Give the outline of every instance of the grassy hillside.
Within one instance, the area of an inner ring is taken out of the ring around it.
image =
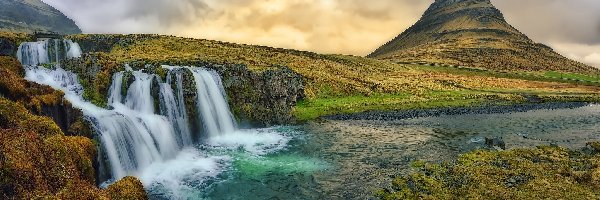
[[[495,71],[472,68],[455,68],[451,67],[407,64],[402,64],[386,61],[346,55],[325,55],[308,52],[259,46],[237,44],[206,40],[154,35],[74,35],[69,37],[81,43],[84,49],[107,52],[106,59],[111,59],[119,63],[141,62],[167,64],[187,64],[199,61],[226,64],[243,64],[255,71],[260,71],[281,66],[287,66],[304,76],[306,99],[297,106],[295,114],[300,119],[311,119],[324,115],[340,113],[351,113],[372,110],[399,110],[403,109],[490,104],[520,103],[526,101],[525,96],[534,95],[545,101],[597,101],[600,90],[589,78],[595,76],[582,74],[569,77],[574,79],[563,79],[552,76],[554,72],[542,72],[536,73],[512,71]],[[103,48],[98,50],[87,46],[100,43]]]
[[[39,0],[4,0],[0,2],[0,30],[4,31],[23,32],[31,33],[35,31],[50,31],[62,34],[70,34],[81,33],[81,31],[74,22],[59,11]]]

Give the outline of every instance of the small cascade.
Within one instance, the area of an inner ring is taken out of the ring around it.
[[[197,107],[200,113],[201,121],[203,126],[209,137],[213,137],[218,136],[224,133],[231,133],[235,131],[235,122],[226,100],[219,76],[215,74],[216,73],[203,68],[190,68],[195,80],[197,93]]]
[[[48,52],[48,40],[42,40],[44,41],[33,42],[29,42],[23,43],[19,46],[17,56],[18,60],[20,61],[22,65],[31,66],[37,66],[46,63],[50,63]]]
[[[177,137],[178,144],[181,146],[190,146],[195,141],[192,137],[191,131],[189,127],[189,120],[185,105],[184,97],[183,92],[183,75],[180,70],[172,67],[167,76],[165,83],[160,83],[160,106],[161,114],[168,117],[169,121],[172,123],[175,130],[179,137]],[[175,92],[173,89],[173,78],[175,78]]]
[[[19,48],[18,57],[26,70],[27,80],[51,86],[65,92],[65,97],[76,107],[82,110],[92,124],[102,144],[101,149],[110,166],[109,170],[114,180],[130,175],[138,176],[143,171],[155,163],[162,163],[175,158],[184,148],[192,146],[203,138],[210,138],[236,132],[236,125],[232,114],[229,108],[219,75],[214,71],[197,67],[178,67],[162,66],[169,71],[164,81],[158,76],[141,71],[133,71],[128,66],[126,71],[115,73],[109,91],[107,102],[110,109],[100,108],[82,99],[83,87],[79,84],[77,75],[64,70],[58,64],[61,59],[81,57],[81,50],[78,44],[68,40],[43,40],[36,42],[29,42],[21,44]],[[186,78],[192,80],[195,85],[195,105],[185,105],[184,82]],[[195,117],[202,128],[201,133],[192,133],[190,126],[190,117]],[[195,106],[199,116],[188,116],[188,106]],[[48,69],[40,65],[54,64],[54,69]]]
[[[118,72],[113,75],[113,76],[111,85],[109,91],[109,98],[107,104],[112,105],[116,103],[120,103],[123,101],[122,92],[122,84],[123,80],[124,72]]]
[[[78,43],[76,43],[70,40],[64,40],[63,43],[64,43],[64,47],[66,50],[66,58],[77,58],[81,57],[82,53],[82,51]]]
[[[17,56],[22,65],[31,66],[36,66],[44,64],[50,64],[54,63],[57,67],[59,65],[59,61],[65,58],[76,58],[81,57],[82,53],[80,46],[76,43],[70,40],[44,39],[36,42],[27,42],[23,43],[19,46]]]

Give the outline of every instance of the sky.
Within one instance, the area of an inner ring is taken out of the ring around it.
[[[417,21],[433,0],[42,0],[64,13],[76,22],[85,33],[154,33],[258,45],[305,50],[322,53],[348,54],[365,56],[409,27]],[[493,4],[503,12],[508,22],[535,41],[547,44],[563,55],[600,68],[600,0],[492,0]]]

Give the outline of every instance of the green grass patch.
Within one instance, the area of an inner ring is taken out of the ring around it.
[[[346,114],[359,113],[369,111],[390,111],[399,110],[422,109],[448,107],[455,107],[480,105],[486,103],[492,103],[493,99],[498,99],[497,103],[510,101],[509,98],[495,96],[490,94],[466,90],[467,91],[432,91],[422,96],[418,96],[406,93],[396,94],[379,94],[368,96],[353,96],[341,97],[319,98],[310,100],[306,100],[298,103],[294,111],[296,119],[303,121],[315,119],[324,116],[338,114]]]
[[[472,68],[466,67],[448,66],[438,65],[440,66],[418,65],[409,65],[409,67],[415,70],[438,72],[466,76],[474,76],[493,77],[500,78],[517,79],[533,81],[551,82],[570,83],[585,85],[600,86],[600,76],[594,76],[574,73],[554,72],[556,71],[546,72],[542,74],[534,72],[510,71],[512,72],[504,71],[495,71],[487,69]]]
[[[550,71],[544,73],[544,76],[557,79],[565,79],[578,80],[592,82],[600,82],[600,75],[594,75],[596,76],[591,75],[587,75],[574,73],[568,73],[552,71]]]

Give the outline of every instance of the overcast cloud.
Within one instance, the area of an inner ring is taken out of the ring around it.
[[[314,51],[322,53],[336,53],[360,55],[366,55],[415,23],[433,0],[42,0],[62,11],[76,22],[85,33],[156,33],[226,41]],[[505,15],[507,21],[536,41],[547,44],[566,56],[595,66],[600,67],[600,0],[491,0]]]

